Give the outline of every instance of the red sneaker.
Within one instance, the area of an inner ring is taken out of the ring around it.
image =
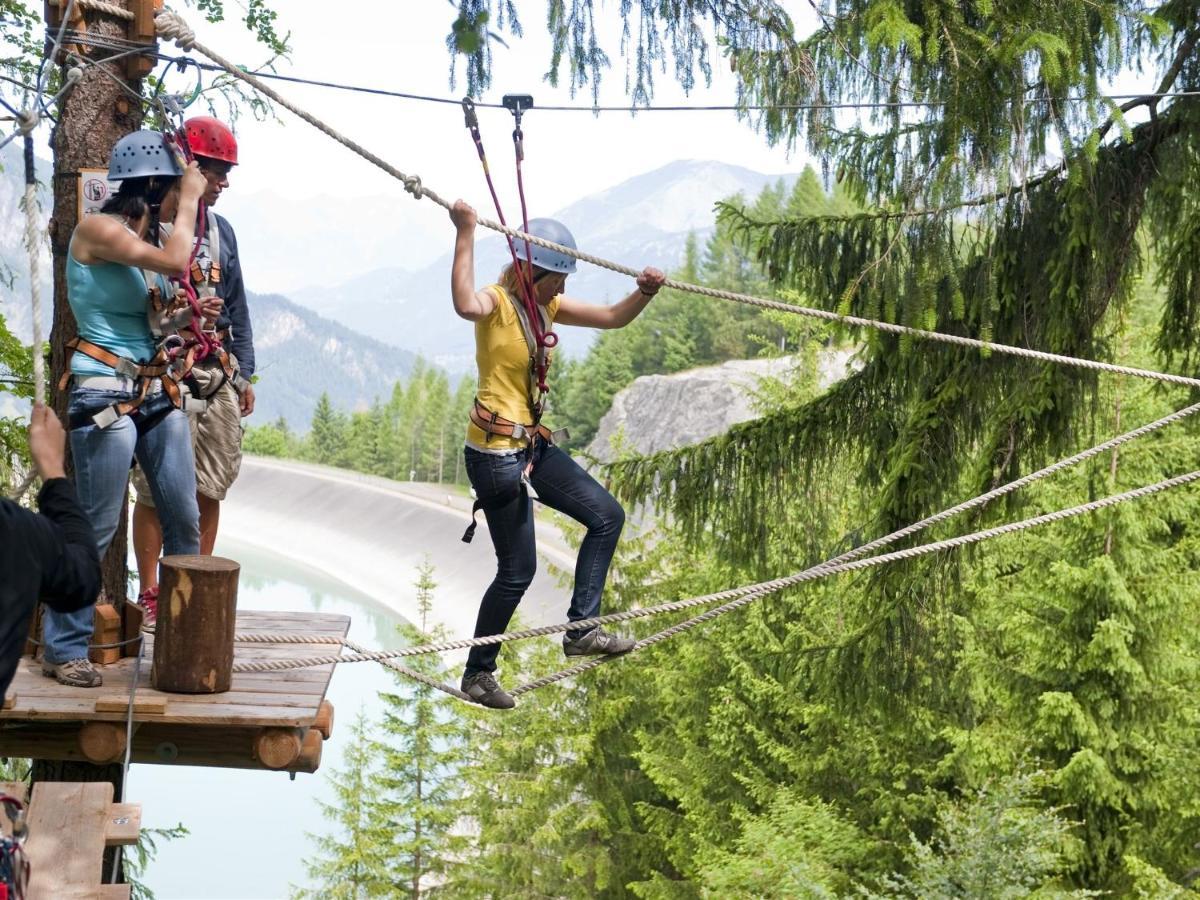
[[[153,626],[156,620],[157,605],[159,594],[159,589],[157,585],[142,592],[138,598],[137,603],[145,612],[143,623],[144,626]]]

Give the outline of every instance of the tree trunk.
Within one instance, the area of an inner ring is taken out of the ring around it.
[[[77,325],[68,304],[65,268],[70,238],[78,220],[78,173],[82,167],[107,167],[111,150],[118,139],[141,126],[142,108],[121,87],[122,82],[140,96],[141,80],[128,81],[123,61],[86,67],[79,82],[60,101],[58,123],[50,136],[54,154],[54,206],[50,229],[53,258],[54,308],[50,337],[51,355],[51,399],[56,412],[65,419],[67,397],[57,386],[65,367],[65,344],[77,334]],[[126,514],[123,510],[120,523],[103,561],[103,594],[117,604],[127,593],[127,559]],[[126,26],[123,21],[90,9],[85,12],[89,33],[105,38],[126,38]],[[92,59],[111,56],[113,51],[88,47]]]

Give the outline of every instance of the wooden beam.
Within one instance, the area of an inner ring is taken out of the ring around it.
[[[254,740],[253,744],[255,756],[266,768],[278,770],[284,769],[291,765],[299,756],[302,748],[302,740],[298,729],[288,728],[267,728],[261,730]]]
[[[324,739],[319,731],[311,729],[305,733],[300,754],[289,769],[290,771],[303,772],[310,774],[314,773],[319,768],[323,750]]]
[[[105,843],[106,847],[121,846],[130,846],[137,843],[140,833],[142,813],[141,805],[136,803],[112,803],[109,809],[109,817],[106,824]]]
[[[116,608],[108,604],[97,604],[94,608],[94,627],[92,643],[100,645],[116,645],[122,641],[122,623],[120,614]],[[111,665],[121,659],[121,648],[117,646],[108,646],[103,649],[91,649],[88,654],[91,662],[97,665]]]
[[[312,726],[321,734],[323,739],[328,740],[332,733],[334,722],[334,708],[332,703],[327,699],[323,699],[319,707],[316,718]]]
[[[140,651],[142,640],[133,640],[139,637],[144,620],[145,610],[136,604],[126,599],[122,606],[122,641],[125,642],[121,648],[122,657],[136,657]]]
[[[79,747],[85,759],[97,765],[118,762],[123,758],[127,744],[127,728],[123,723],[101,722],[85,722],[79,732]]]

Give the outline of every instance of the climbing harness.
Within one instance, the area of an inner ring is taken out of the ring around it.
[[[472,505],[471,520],[461,539],[465,543],[471,543],[476,530],[478,512],[502,508],[520,497],[522,493],[533,491],[528,479],[543,444],[554,444],[569,439],[568,429],[552,431],[540,423],[524,424],[511,421],[486,408],[476,398],[469,413],[470,421],[482,430],[489,439],[496,435],[522,440],[528,440],[530,459],[519,484],[516,488],[485,499],[477,498]]]
[[[219,329],[215,327],[205,334],[211,338],[211,345],[208,355],[202,356],[198,353],[182,374],[182,379],[189,387],[193,395],[202,401],[207,401],[227,383],[231,384],[238,394],[242,394],[249,383],[242,374],[236,358],[225,349],[225,343],[231,339],[231,328]],[[182,338],[185,348],[194,336],[192,326],[194,315],[187,293],[180,288],[172,300],[166,300],[158,286],[150,289],[150,309],[151,329],[158,340],[169,340],[174,334]],[[207,235],[200,235],[201,243],[207,237],[207,254],[194,253],[188,273],[191,286],[197,297],[206,299],[217,295],[217,288],[221,281],[221,267],[219,262],[221,250],[220,228],[216,216],[209,214],[207,218]],[[220,370],[222,376],[204,391],[192,373],[196,365],[214,366]],[[160,228],[168,237],[173,226],[162,224]]]
[[[30,875],[30,863],[24,851],[24,843],[28,833],[24,804],[16,798],[6,794],[0,794],[0,802],[10,823],[11,836],[0,837],[0,900],[25,900]]]

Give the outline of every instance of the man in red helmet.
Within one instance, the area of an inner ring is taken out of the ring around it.
[[[229,184],[229,172],[238,163],[236,138],[228,127],[215,118],[199,115],[184,122],[188,144],[209,184],[202,198],[207,208],[206,229],[189,276],[199,296],[218,296],[224,304],[216,326],[226,357],[210,358],[196,364],[189,379],[192,394],[206,402],[202,412],[190,417],[195,454],[201,552],[211,555],[218,531],[220,504],[238,474],[241,460],[242,418],[253,413],[255,397],[251,382],[255,366],[252,328],[234,232],[228,222],[211,210]],[[162,547],[162,534],[152,496],[139,470],[133,480],[137,496],[133,519],[133,536],[141,586],[140,602],[153,614],[157,597],[157,563]],[[164,207],[160,219],[168,222],[173,211]]]

